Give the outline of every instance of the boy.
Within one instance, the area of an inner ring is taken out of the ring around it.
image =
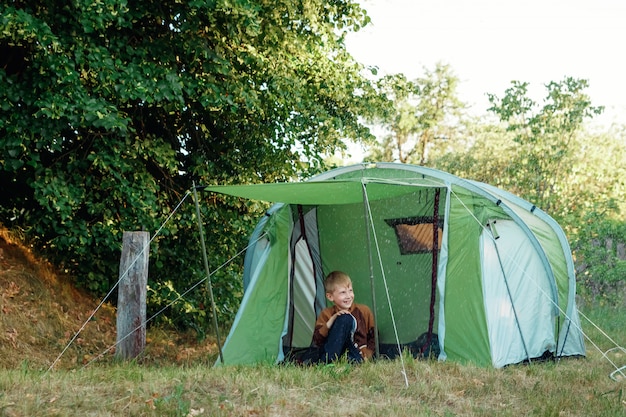
[[[347,352],[348,360],[356,363],[360,363],[372,357],[375,350],[374,319],[372,312],[366,305],[354,303],[354,294],[350,277],[346,273],[339,271],[333,271],[326,278],[324,283],[326,296],[334,305],[323,310],[316,321],[313,337],[313,343],[320,349],[321,361],[327,363],[337,359]]]

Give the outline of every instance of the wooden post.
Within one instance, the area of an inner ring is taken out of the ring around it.
[[[146,337],[146,299],[149,251],[149,232],[123,232],[123,247],[120,261],[117,312],[117,331],[116,356],[123,359],[131,359],[136,357],[145,349]]]

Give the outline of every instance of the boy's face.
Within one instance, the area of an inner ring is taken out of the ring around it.
[[[351,306],[354,300],[354,295],[352,286],[349,282],[348,284],[340,284],[336,285],[332,293],[327,292],[326,297],[332,302],[340,309],[344,310],[348,310]]]

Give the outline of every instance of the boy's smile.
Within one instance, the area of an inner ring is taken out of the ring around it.
[[[351,284],[347,285],[342,285],[340,284],[335,287],[332,293],[326,293],[328,300],[334,303],[339,309],[344,310],[349,310],[352,305],[354,298],[354,293]]]

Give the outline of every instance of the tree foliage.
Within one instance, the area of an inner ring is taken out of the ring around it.
[[[502,98],[489,93],[489,99],[492,105],[489,110],[496,114],[506,125],[506,131],[511,132],[516,157],[510,160],[506,173],[515,180],[514,191],[556,216],[564,215],[571,208],[561,205],[564,193],[573,176],[571,168],[577,159],[576,152],[580,150],[580,134],[585,120],[601,113],[604,108],[592,106],[590,99],[584,90],[588,87],[588,81],[567,77],[560,82],[551,82],[546,84],[547,94],[541,106],[528,96],[528,83],[514,81]]]
[[[402,74],[396,74],[383,77],[378,82],[378,88],[382,95],[388,99],[387,107],[382,107],[383,111],[373,120],[383,126],[386,132],[381,142],[372,147],[368,159],[374,161],[382,160],[423,165],[441,154],[449,151],[455,140],[460,127],[459,121],[464,105],[457,97],[458,80],[449,65],[438,63],[433,70],[425,70],[424,76],[410,81]]]
[[[500,123],[487,123],[483,120],[468,125],[470,143],[465,152],[449,154],[434,161],[435,166],[461,176],[492,184],[522,196],[550,213],[567,232],[575,260],[580,294],[591,299],[614,303],[624,296],[624,275],[626,256],[624,249],[624,219],[626,195],[626,169],[623,163],[626,153],[624,127],[614,126],[606,132],[594,130],[583,122],[599,113],[602,109],[591,104],[584,90],[587,86],[587,81],[568,78],[560,82],[552,82],[546,85],[548,93],[541,107],[529,97],[527,83],[514,82],[501,99],[491,94],[492,112],[499,116]]]
[[[368,101],[373,91],[360,66],[346,52],[343,41],[346,31],[357,30],[370,20],[360,6],[349,0],[190,0],[111,0],[60,2],[48,0],[12,0],[0,6],[0,183],[4,193],[0,221],[11,228],[22,228],[35,246],[76,276],[79,283],[102,295],[116,281],[122,230],[144,230],[155,232],[185,197],[193,183],[236,183],[287,180],[297,174],[321,170],[324,155],[344,146],[342,140],[369,137],[369,132],[358,119],[372,111]],[[150,277],[154,299],[163,300],[203,277],[193,207],[189,197],[153,242]],[[235,200],[203,196],[202,208],[213,262],[222,266],[242,246],[251,224],[250,207]],[[233,281],[234,271],[221,271],[216,294],[230,310],[241,290]]]
[[[580,284],[578,292],[587,299],[603,304],[608,303],[612,305],[623,304],[626,296],[626,281],[624,277],[626,273],[626,223],[611,216],[606,211],[598,210],[589,210],[576,224],[576,230],[572,234],[571,245],[576,260],[577,280]]]
[[[599,178],[598,186],[587,184],[588,176],[595,176],[604,164],[596,165],[598,158],[611,158],[605,151],[613,148],[610,140],[597,141],[598,138],[585,130],[585,121],[602,112],[603,108],[593,106],[584,90],[588,87],[588,82],[567,77],[563,81],[546,83],[547,93],[541,105],[529,96],[528,83],[514,81],[501,98],[492,93],[488,95],[491,105],[490,111],[498,117],[500,123],[489,123],[481,122],[468,124],[468,146],[465,152],[446,155],[434,162],[437,166],[462,176],[490,183],[519,195],[561,220],[573,214],[577,216],[589,207],[584,201],[596,202],[600,200],[598,192],[608,198],[609,193],[603,192],[603,186],[612,187],[618,177],[607,172]],[[622,155],[621,151],[614,156]]]

